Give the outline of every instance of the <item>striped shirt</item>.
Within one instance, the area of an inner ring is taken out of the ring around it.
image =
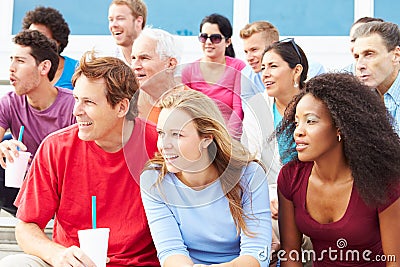
[[[389,89],[384,95],[384,102],[387,109],[394,119],[395,124],[394,126],[397,133],[400,137],[400,71],[396,79],[393,83]]]

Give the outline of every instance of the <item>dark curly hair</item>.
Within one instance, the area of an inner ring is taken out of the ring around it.
[[[57,46],[55,42],[49,39],[43,34],[36,30],[23,30],[16,35],[13,39],[13,42],[18,45],[29,47],[31,48],[31,54],[34,58],[37,65],[38,65],[45,60],[50,60],[51,64],[50,70],[48,71],[48,77],[51,82],[53,80],[57,70],[59,62],[59,58],[57,52]]]
[[[394,187],[400,185],[400,139],[394,129],[394,120],[387,111],[385,106],[380,97],[368,87],[364,85],[352,74],[344,73],[326,73],[310,79],[306,84],[305,89],[290,102],[286,110],[281,124],[277,130],[277,135],[291,136],[290,143],[291,151],[287,151],[284,155],[288,156],[295,151],[293,135],[295,128],[295,116],[297,104],[303,96],[310,94],[324,103],[331,115],[334,125],[339,129],[342,139],[345,157],[350,167],[356,188],[365,202],[371,206],[376,207],[385,203],[388,197],[388,192],[392,191]],[[298,160],[297,155],[293,160]]]
[[[70,32],[69,26],[68,25],[59,11],[53,8],[49,7],[38,6],[34,10],[28,11],[23,19],[22,26],[23,29],[29,29],[31,24],[40,24],[45,26],[51,31],[53,39],[59,44],[58,49],[58,54],[61,54],[68,43],[68,39]]]

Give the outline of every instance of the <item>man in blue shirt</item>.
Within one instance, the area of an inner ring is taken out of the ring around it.
[[[362,83],[375,89],[380,93],[387,108],[394,120],[394,128],[400,136],[400,77],[399,73],[400,69],[400,30],[397,24],[389,22],[370,22],[364,24],[357,28],[354,34],[355,43],[354,41],[353,55],[355,59],[356,67],[356,75]]]

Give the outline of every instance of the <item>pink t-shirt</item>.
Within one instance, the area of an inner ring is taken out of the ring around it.
[[[297,161],[289,163],[282,168],[278,178],[278,189],[287,199],[293,202],[295,215],[295,221],[298,228],[302,233],[310,237],[315,251],[317,260],[313,262],[313,266],[386,266],[385,262],[381,262],[373,261],[376,255],[383,255],[378,214],[381,212],[400,197],[400,188],[393,188],[388,202],[383,206],[377,209],[367,206],[360,196],[354,185],[351,194],[350,200],[346,211],[343,217],[338,221],[326,224],[322,224],[313,219],[308,212],[306,206],[306,196],[309,177],[313,166],[313,162],[303,162]]]
[[[226,56],[226,68],[224,73],[216,84],[211,84],[204,80],[200,67],[201,62],[198,60],[187,65],[182,72],[182,82],[190,88],[201,92],[213,99],[218,106],[224,118],[230,133],[236,138],[241,137],[243,115],[241,97],[241,71],[246,65],[242,60]]]
[[[153,156],[156,150],[157,133],[154,126],[146,123],[140,119],[136,119],[133,132],[127,144],[120,151],[113,153],[106,152],[93,141],[83,141],[77,136],[78,128],[76,124],[49,135],[40,146],[14,205],[18,207],[17,217],[25,222],[36,223],[40,228],[44,228],[48,221],[55,215],[53,235],[53,241],[67,247],[74,245],[79,246],[77,231],[81,229],[87,229],[92,227],[91,218],[91,196],[96,196],[97,206],[97,228],[105,227],[110,228],[110,234],[108,252],[110,259],[108,267],[125,266],[159,266],[155,248],[150,233],[140,194],[139,182],[140,174],[146,161]]]
[[[32,107],[28,104],[26,95],[20,96],[13,92],[8,93],[0,99],[0,126],[6,130],[9,129],[16,140],[18,137],[21,125],[25,127],[22,141],[27,147],[27,151],[31,152],[33,156],[36,152],[41,142],[46,136],[55,131],[68,126],[74,124],[76,120],[72,113],[75,102],[71,90],[58,87],[58,94],[53,104],[45,110],[40,111]]]

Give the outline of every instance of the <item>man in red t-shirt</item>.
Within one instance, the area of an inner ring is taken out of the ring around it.
[[[110,233],[108,250],[109,266],[160,266],[158,261],[140,196],[140,189],[138,183],[139,175],[147,160],[153,156],[156,150],[156,132],[154,127],[137,118],[137,93],[138,85],[131,69],[119,59],[111,57],[97,58],[92,54],[85,54],[73,77],[75,104],[74,108],[77,124],[58,131],[47,137],[40,146],[15,203],[18,208],[17,217],[21,220],[16,227],[16,235],[19,245],[27,254],[8,256],[0,262],[0,266],[52,266],[95,266],[79,247],[77,230],[91,228],[91,196],[97,196],[97,227],[110,228]],[[47,223],[54,217],[53,241],[42,232]]]

